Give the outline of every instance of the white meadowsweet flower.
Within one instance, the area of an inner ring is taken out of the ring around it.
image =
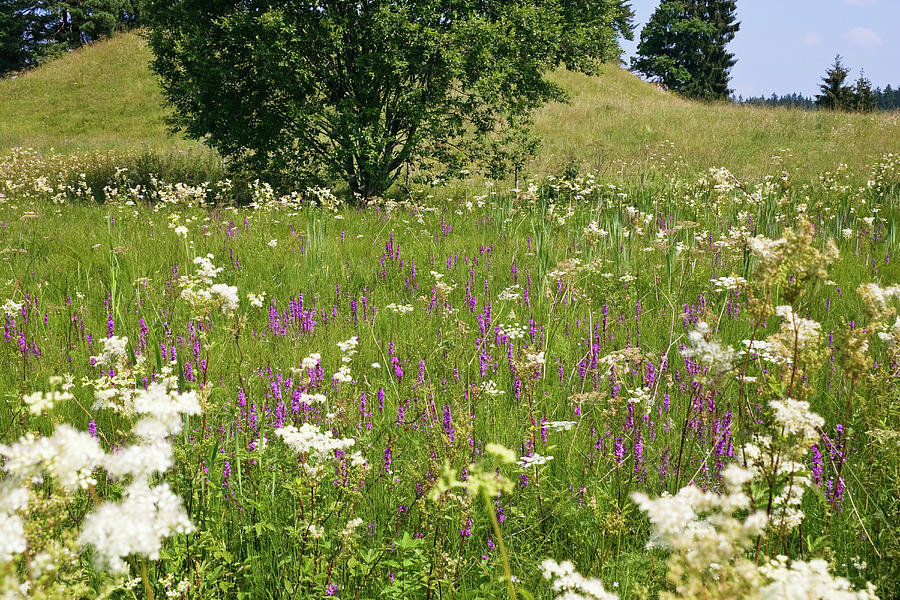
[[[505,393],[505,391],[501,390],[496,387],[496,383],[492,380],[487,380],[482,387],[482,392],[489,396],[496,396],[501,395]]]
[[[276,239],[273,239],[268,242],[268,246],[272,248],[273,248],[277,247],[278,243]]]
[[[136,480],[144,480],[152,474],[164,472],[173,467],[172,452],[171,444],[163,440],[155,440],[148,443],[126,447],[118,450],[108,455],[103,463],[108,474],[113,478],[118,479],[128,475],[132,476]]]
[[[52,409],[56,403],[74,398],[73,394],[66,392],[52,391],[50,392],[37,392],[23,396],[23,400],[28,407],[30,412],[35,415],[39,415]]]
[[[194,529],[179,497],[173,494],[167,482],[150,488],[145,481],[135,481],[127,487],[120,502],[105,502],[84,518],[79,539],[79,544],[94,546],[97,564],[114,572],[125,572],[128,566],[123,559],[134,554],[158,561],[164,539],[178,533],[189,533]]]
[[[822,559],[814,559],[808,562],[801,560],[789,561],[786,556],[780,555],[759,567],[760,572],[770,583],[760,588],[754,596],[754,599],[782,598],[789,599],[868,600],[878,600],[873,587],[870,583],[865,590],[853,590],[850,581],[842,577],[831,575],[828,563]]]
[[[688,334],[688,344],[680,351],[684,357],[689,358],[706,367],[714,374],[722,373],[731,369],[735,354],[734,350],[728,346],[724,346],[714,339],[706,340],[710,333],[710,328],[708,324],[702,321],[697,323],[696,328]]]
[[[303,359],[301,364],[304,369],[313,369],[320,363],[321,359],[321,355],[318,353],[312,353]]]
[[[720,292],[737,290],[746,285],[747,285],[747,280],[742,277],[732,276],[725,276],[710,280],[714,286],[715,291]]]
[[[18,515],[10,515],[0,512],[0,565],[12,561],[15,555],[24,553],[27,549],[23,521]]]
[[[195,391],[191,390],[186,392],[168,391],[163,383],[155,382],[150,384],[146,390],[138,390],[135,394],[133,400],[134,412],[146,416],[135,425],[136,432],[141,439],[152,440],[182,432],[182,415],[199,415],[202,411]]]
[[[8,446],[0,445],[0,454],[6,458],[4,466],[6,473],[26,481],[42,481],[44,472],[50,475],[68,490],[84,489],[96,483],[92,473],[105,455],[95,439],[87,433],[79,431],[68,425],[59,425],[51,437],[36,438],[30,431],[18,441]]]
[[[335,438],[331,431],[322,431],[316,426],[305,422],[300,428],[290,425],[276,429],[275,433],[293,450],[299,454],[304,454],[316,459],[322,460],[334,454],[337,450],[345,451],[355,444],[355,440],[351,438]]]
[[[551,588],[556,595],[554,600],[618,600],[618,596],[611,592],[607,592],[599,579],[586,577],[575,571],[574,566],[570,561],[557,562],[551,559],[546,559],[540,564],[540,569],[545,579],[552,580]]]
[[[124,359],[127,353],[128,337],[113,336],[108,338],[102,338],[100,342],[104,348],[100,354],[91,358],[96,366],[114,366]]]
[[[322,394],[315,394],[301,393],[299,397],[299,402],[304,403],[310,405],[321,404],[325,404],[327,401],[327,397]]]
[[[413,311],[414,307],[410,304],[397,304],[393,303],[385,306],[385,309],[402,315]]]
[[[543,423],[543,427],[555,431],[565,431],[570,430],[575,427],[577,423],[574,421],[551,421],[544,424]]]
[[[356,530],[359,526],[363,524],[363,520],[360,518],[355,518],[347,522],[341,533],[341,537],[345,540],[349,540],[354,534]]]
[[[819,438],[818,430],[825,425],[824,418],[810,410],[809,402],[794,400],[790,398],[769,401],[769,405],[773,410],[775,420],[783,426],[786,434],[799,436],[806,440],[814,440]]]

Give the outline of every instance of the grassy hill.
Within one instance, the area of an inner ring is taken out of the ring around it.
[[[608,66],[600,77],[593,78],[569,72],[557,72],[553,77],[570,92],[571,103],[546,105],[536,116],[536,128],[544,140],[540,154],[528,168],[535,173],[558,173],[574,160],[582,169],[597,168],[610,173],[636,174],[663,163],[678,163],[691,172],[724,165],[741,177],[757,177],[774,171],[778,160],[795,176],[810,177],[844,162],[854,169],[864,166],[881,153],[900,152],[900,113],[862,115],[736,106],[728,104],[706,105],[688,101],[643,81],[619,67]],[[161,92],[149,69],[150,52],[139,35],[127,34],[83,48],[61,59],[19,77],[0,81],[0,150],[21,146],[61,151],[88,150],[185,149],[198,144],[167,133]]]

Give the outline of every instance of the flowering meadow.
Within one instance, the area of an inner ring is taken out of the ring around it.
[[[116,167],[103,182],[83,174],[81,159],[17,150],[0,157],[0,353],[3,400],[0,410],[0,598],[339,598],[352,599],[900,598],[900,271],[900,155],[877,156],[864,171],[839,167],[805,182],[779,171],[759,181],[740,181],[724,168],[698,174],[658,171],[639,179],[605,179],[591,173],[455,192],[428,189],[353,206],[325,189],[309,189],[282,196],[263,183],[177,181]]]

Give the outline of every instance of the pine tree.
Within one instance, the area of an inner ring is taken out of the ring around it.
[[[864,72],[861,72],[860,76],[857,80],[853,92],[853,108],[858,111],[865,112],[869,112],[874,111],[877,107],[877,103],[875,94],[872,88],[871,83],[865,76]]]
[[[732,91],[728,88],[729,72],[735,62],[734,55],[726,51],[726,47],[739,29],[735,14],[736,6],[735,0],[663,0],[642,31],[637,56],[632,61],[632,69],[660,82],[668,88],[688,97],[705,100],[715,100],[726,99]]]
[[[827,71],[822,83],[820,86],[821,94],[817,95],[816,102],[817,106],[823,109],[834,110],[849,110],[852,106],[853,91],[850,86],[844,84],[850,72],[841,62],[841,56],[837,55],[834,63]]]

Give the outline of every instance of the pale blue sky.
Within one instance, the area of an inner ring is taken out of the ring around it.
[[[737,63],[731,72],[731,87],[744,97],[798,92],[808,96],[816,94],[822,77],[837,53],[842,56],[844,64],[852,69],[849,77],[855,81],[862,67],[875,88],[890,84],[895,88],[900,84],[900,0],[736,0],[741,29],[728,47],[735,54]],[[635,42],[622,41],[627,57],[634,54],[641,29],[658,5],[660,0],[631,0],[636,14]]]

